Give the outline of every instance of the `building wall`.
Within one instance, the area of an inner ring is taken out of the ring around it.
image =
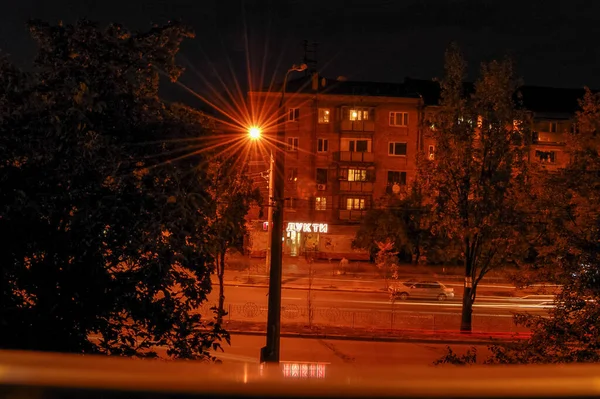
[[[417,152],[422,151],[425,157],[434,156],[436,143],[426,133],[428,116],[436,111],[436,106],[424,106],[420,98],[301,93],[290,95],[286,101],[286,116],[292,115],[294,120],[284,122],[286,142],[299,147],[285,150],[285,194],[284,227],[290,223],[327,224],[327,232],[300,232],[302,239],[301,248],[292,251],[288,243],[291,237],[287,237],[283,253],[302,256],[307,248],[313,249],[317,257],[333,259],[369,259],[366,251],[351,249],[351,243],[366,212],[380,198],[391,191],[389,177],[401,176],[400,191],[405,190],[417,174]],[[532,130],[536,132],[529,158],[551,172],[568,164],[568,155],[565,151],[566,134],[572,127],[572,115],[560,114],[533,114]],[[265,256],[267,232],[262,230],[262,222],[266,221],[267,213],[265,209],[263,218],[254,217],[257,227],[252,233],[251,252],[256,256]],[[260,101],[268,109],[277,110],[279,94],[250,93],[251,101]],[[371,140],[370,153],[349,153],[343,144],[348,140]],[[370,110],[368,121],[349,121],[349,110]],[[350,169],[367,170],[368,181],[349,181]],[[390,112],[407,114],[406,126],[396,126],[390,123]],[[347,210],[348,198],[365,199],[365,209]],[[406,143],[406,154],[390,154],[390,143]],[[327,169],[325,186],[317,184],[317,169]],[[316,198],[324,198],[325,205],[322,209],[316,206]],[[324,114],[318,110],[329,110],[329,122],[321,120]],[[324,148],[323,140],[327,140],[327,149]],[[288,109],[299,109],[294,111],[290,114]]]
[[[420,100],[416,98],[328,95],[297,94],[286,99],[286,116],[292,115],[294,120],[285,122],[285,142],[298,148],[287,148],[285,154],[285,190],[284,227],[288,222],[328,224],[328,231],[313,238],[314,233],[302,234],[303,248],[298,254],[307,248],[315,248],[321,258],[369,259],[366,251],[351,249],[351,242],[366,211],[389,190],[388,175],[390,171],[404,173],[403,183],[408,183],[415,177],[419,119]],[[366,140],[371,140],[370,152],[365,156],[359,150],[350,155],[348,150],[341,152],[345,140]],[[253,231],[251,252],[257,256],[264,256],[266,241],[267,232],[260,229]],[[370,109],[368,121],[350,121],[348,110],[359,110]],[[350,170],[368,170],[368,181],[348,181]],[[401,123],[407,122],[406,126],[390,126],[390,112],[408,113],[407,120],[400,116]],[[389,143],[406,143],[406,153],[402,155],[389,155]],[[317,184],[317,169],[327,169],[327,178],[323,186]],[[355,199],[364,199],[364,209],[348,209],[348,199],[354,204]],[[319,109],[329,111],[329,123],[319,119]],[[265,93],[250,93],[251,99],[264,101]],[[265,108],[270,108],[269,102],[278,101],[278,97],[266,95],[267,100]],[[325,199],[325,208],[317,207],[316,197]],[[326,151],[322,140],[319,148],[319,139],[328,141]],[[284,252],[289,253],[290,249],[284,246]],[[296,108],[300,111],[288,111]],[[266,220],[266,212],[262,220]]]

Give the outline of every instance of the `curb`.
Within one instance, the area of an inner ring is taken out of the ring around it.
[[[493,338],[493,337],[477,339],[458,339],[436,338],[422,338],[400,337],[363,336],[353,336],[320,334],[318,333],[311,334],[305,333],[281,333],[279,337],[286,338],[311,339],[319,339],[367,342],[386,342],[409,343],[431,343],[444,344],[467,345],[487,345],[496,343],[499,341],[514,341],[514,339]],[[231,335],[262,336],[266,336],[266,332],[252,331],[227,331]]]

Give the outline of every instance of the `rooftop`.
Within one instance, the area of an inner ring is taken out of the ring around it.
[[[426,105],[438,105],[440,97],[440,87],[439,82],[432,80],[405,78],[403,83],[356,81],[351,81],[341,77],[333,79],[320,76],[318,80],[319,94],[326,94],[382,97],[417,98],[422,98]],[[536,113],[561,114],[574,114],[579,108],[579,101],[584,95],[584,88],[560,88],[523,85],[519,90],[521,97],[520,101],[524,108]],[[286,91],[298,93],[314,93],[313,84],[311,77],[306,76],[288,81]],[[278,92],[282,89],[280,83],[270,88],[270,92]],[[473,83],[465,83],[465,92],[473,91]],[[260,91],[268,91],[267,87]]]

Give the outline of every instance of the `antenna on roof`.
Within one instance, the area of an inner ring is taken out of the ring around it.
[[[304,43],[304,56],[303,61],[308,67],[305,72],[306,76],[310,76],[317,71],[317,53],[318,43],[313,41],[310,45],[308,40],[304,40],[303,45]]]

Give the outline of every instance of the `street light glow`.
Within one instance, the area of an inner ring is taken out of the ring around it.
[[[249,132],[249,134],[250,138],[255,140],[260,138],[261,134],[261,132],[260,128],[256,127],[251,127],[248,132]]]

